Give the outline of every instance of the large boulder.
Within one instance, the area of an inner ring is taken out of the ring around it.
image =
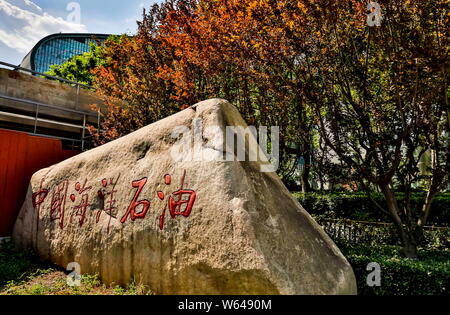
[[[234,149],[224,144],[223,137],[217,136],[228,126],[246,126],[238,111],[226,101],[216,99],[203,102],[124,137],[38,172],[32,178],[27,196],[15,226],[13,238],[18,246],[34,249],[43,259],[47,259],[65,268],[71,262],[79,263],[82,273],[98,274],[105,283],[126,284],[133,280],[146,285],[158,294],[356,294],[356,281],[351,267],[334,243],[289,192],[275,173],[263,169],[267,160],[261,157],[256,161],[219,161],[223,157],[233,155]],[[185,150],[190,140],[197,137],[200,129],[200,141],[193,141],[193,152]],[[203,158],[187,158],[191,152],[202,154]],[[186,134],[180,134],[180,127],[184,127]]]

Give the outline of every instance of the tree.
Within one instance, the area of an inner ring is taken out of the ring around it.
[[[170,115],[184,107],[172,97],[174,88],[170,81],[162,79],[159,75],[160,70],[172,62],[172,51],[162,44],[162,40],[158,37],[157,28],[158,19],[152,16],[139,23],[138,35],[132,37],[125,35],[105,41],[105,46],[102,52],[106,62],[93,70],[94,78],[93,84],[99,95],[103,97],[108,108],[107,116],[103,119],[102,128],[98,130],[91,126],[90,130],[98,144],[108,142]],[[157,14],[156,6],[152,10]]]
[[[87,52],[81,55],[77,55],[73,57],[69,60],[61,65],[52,65],[49,70],[46,74],[66,79],[72,81],[87,85],[93,85],[94,77],[92,71],[99,66],[104,65],[105,61],[102,52],[103,48],[102,46],[91,43],[89,52]]]
[[[299,84],[292,71],[296,67],[294,58],[285,54],[284,40],[281,33],[272,34],[270,18],[275,17],[277,8],[257,1],[219,1],[215,2],[171,0],[154,6],[148,13],[144,11],[143,20],[139,25],[138,34],[131,38],[123,38],[117,43],[106,41],[104,55],[107,62],[95,70],[95,84],[111,109],[100,134],[92,129],[100,143],[111,140],[204,99],[216,97],[225,98],[237,106],[249,125],[279,126],[281,130],[281,175],[288,178],[295,168],[296,155],[309,151],[311,112],[299,110],[306,105],[294,86]],[[310,189],[306,178],[303,186],[305,190]],[[261,23],[267,24],[266,28],[259,30]],[[123,106],[117,106],[119,99],[124,101]]]
[[[384,16],[380,27],[367,26],[367,4],[359,0],[336,1],[328,0],[168,0],[144,13],[136,37],[121,37],[119,41],[106,42],[105,64],[95,69],[94,84],[107,100],[110,110],[101,133],[95,132],[101,142],[111,140],[206,98],[223,97],[235,104],[248,124],[281,127],[281,175],[288,179],[296,165],[291,153],[302,155],[307,162],[314,149],[319,150],[320,174],[326,174],[330,179],[344,183],[357,182],[364,188],[379,187],[386,199],[389,213],[396,227],[406,256],[415,259],[422,229],[426,222],[433,197],[447,185],[449,178],[449,106],[448,102],[449,38],[449,0],[424,1],[410,0],[400,2],[393,0],[380,0]],[[410,201],[411,192],[415,184],[422,184],[428,196],[418,214],[412,209]],[[419,161],[428,151],[432,158],[426,173],[420,172]],[[400,208],[395,186],[406,193],[405,207]],[[302,178],[304,191],[308,189],[309,164]]]
[[[207,79],[214,78],[212,84],[238,105],[247,120],[257,116],[258,122],[279,125],[282,129],[282,151],[288,153],[288,142],[298,143],[304,156],[308,155],[312,124],[310,109],[314,109],[315,122],[319,127],[322,143],[336,161],[330,160],[324,164],[330,176],[348,182],[361,181],[363,186],[369,184],[378,186],[385,196],[390,214],[398,230],[406,256],[415,258],[419,235],[428,215],[432,198],[447,185],[449,169],[448,136],[448,28],[448,1],[425,2],[421,1],[380,1],[385,11],[385,21],[378,29],[367,26],[367,5],[359,1],[264,1],[236,0],[232,1],[170,1],[166,3],[169,8],[162,24],[163,38],[178,51],[175,70],[166,72],[186,95],[190,94],[183,86],[189,86],[192,95],[202,95],[203,90],[192,70],[200,68]],[[418,219],[410,206],[410,196],[413,185],[424,179],[428,194]],[[418,169],[420,158],[428,150],[433,156],[428,175],[421,174]],[[393,186],[401,177],[400,187],[407,193],[404,209],[400,209]],[[238,82],[232,89],[229,83]],[[264,111],[268,107],[274,111]]]
[[[278,173],[286,179],[290,177],[296,168],[297,156],[301,155],[309,162],[311,150],[312,113],[301,93],[303,85],[298,74],[298,57],[303,52],[299,48],[302,44],[293,45],[291,35],[293,27],[298,26],[300,21],[295,21],[297,11],[302,11],[302,7],[290,6],[290,1],[260,1],[250,0],[228,1],[192,1],[174,0],[165,2],[161,7],[161,19],[160,36],[175,53],[173,63],[162,70],[161,76],[173,82],[176,87],[175,97],[191,103],[211,97],[222,97],[236,105],[247,122],[252,125],[279,126],[281,131],[280,137],[281,167]],[[302,176],[302,188],[305,192],[310,189],[309,180],[310,163],[307,163]],[[303,29],[299,27],[295,32],[300,39]]]
[[[403,246],[403,252],[407,257],[416,258],[420,235],[428,217],[433,197],[448,185],[450,169],[449,136],[448,72],[449,64],[448,1],[406,1],[402,3],[387,0],[380,1],[384,14],[382,25],[376,29],[365,25],[367,13],[354,1],[345,2],[343,10],[333,10],[332,15],[325,6],[308,8],[313,15],[325,17],[315,27],[320,34],[316,49],[326,49],[326,54],[320,55],[310,52],[310,56],[304,61],[309,70],[305,72],[309,85],[304,94],[314,106],[316,119],[320,129],[321,139],[337,159],[327,164],[340,179],[360,181],[363,186],[376,185],[384,195],[388,206],[388,211],[396,226]],[[419,213],[413,211],[410,200],[412,187],[420,181],[424,184],[428,195]],[[420,158],[427,152],[431,152],[432,162],[426,175],[419,171]],[[396,181],[406,195],[404,207],[400,208],[394,187]]]

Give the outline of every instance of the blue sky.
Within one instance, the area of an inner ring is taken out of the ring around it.
[[[158,0],[80,0],[76,1],[56,0],[0,0],[0,60],[14,64],[19,64],[27,52],[42,38],[52,33],[67,32],[83,32],[96,33],[119,34],[125,33],[132,34],[136,32],[136,20],[141,19],[142,8],[148,8]],[[78,22],[75,13],[79,3],[80,13]],[[69,8],[73,9],[67,10],[67,6],[71,3],[77,3]]]

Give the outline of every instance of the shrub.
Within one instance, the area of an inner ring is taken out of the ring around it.
[[[343,244],[341,243],[339,247],[354,269],[358,287],[358,294],[363,295],[450,295],[449,285],[450,283],[450,251],[423,250],[419,250],[419,260],[413,260],[401,257],[399,254],[399,247],[395,246],[372,246]],[[370,271],[366,271],[367,265],[372,262],[380,263],[381,271],[381,287],[369,287],[365,281]]]

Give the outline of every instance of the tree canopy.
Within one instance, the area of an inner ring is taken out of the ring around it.
[[[248,124],[259,126],[280,126],[281,176],[287,181],[296,174],[298,156],[305,161],[304,171],[298,174],[303,190],[308,190],[312,179],[338,184],[352,184],[361,189],[380,189],[388,203],[388,212],[396,225],[407,256],[415,257],[421,227],[425,224],[433,197],[448,185],[450,169],[449,137],[450,133],[449,80],[449,0],[419,1],[379,0],[383,17],[379,26],[369,26],[367,2],[356,0],[339,1],[323,0],[167,0],[145,12],[134,37],[124,36],[106,42],[104,47],[93,47],[91,52],[52,70],[55,74],[95,86],[110,108],[101,130],[90,129],[99,144],[112,140],[207,98],[222,97],[236,105]],[[415,213],[407,199],[414,187],[420,187],[429,192],[421,210]],[[396,189],[407,193],[404,209],[397,204]],[[423,162],[426,155],[430,161],[423,170]]]
[[[102,47],[98,45],[91,43],[89,52],[87,52],[81,55],[77,55],[73,57],[69,60],[61,65],[52,65],[47,73],[48,74],[54,76],[64,78],[76,82],[87,85],[91,85],[94,83],[94,79],[92,71],[99,66],[104,65],[105,61],[102,54]]]

